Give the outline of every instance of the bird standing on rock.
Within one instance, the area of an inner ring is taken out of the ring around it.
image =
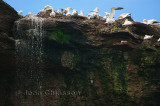
[[[77,16],[78,14],[78,13],[74,8],[72,14],[73,16]]]
[[[71,11],[71,7],[69,7],[67,8],[67,12],[66,16],[71,16],[71,12],[69,11]]]
[[[124,26],[128,25],[132,25],[134,23],[132,22],[127,19],[126,19],[123,25]]]
[[[83,16],[84,12],[85,11],[81,10],[79,15],[82,16]]]
[[[53,19],[56,15],[56,14],[53,8],[52,7],[52,13],[51,11],[50,15]]]
[[[152,36],[148,35],[145,35],[144,40],[148,40],[152,38],[153,38],[153,34]]]
[[[22,15],[23,13],[22,9],[21,11],[17,11],[18,13],[18,15]]]
[[[93,19],[97,17],[98,15],[99,17],[99,8],[95,8],[92,12],[91,10],[92,13],[88,14],[88,19]]]

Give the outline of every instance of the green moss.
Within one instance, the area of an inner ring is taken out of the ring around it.
[[[54,32],[52,32],[52,36],[53,34],[57,42],[61,43],[62,44],[69,44],[70,43],[71,35],[64,34],[61,30],[62,29],[58,29]]]
[[[111,29],[114,31],[118,31],[122,29],[115,26]]]

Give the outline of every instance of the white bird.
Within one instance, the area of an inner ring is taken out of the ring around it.
[[[22,15],[23,13],[23,11],[21,10],[16,12],[18,12],[18,15]]]
[[[123,19],[127,17],[130,17],[132,15],[129,13],[124,13],[122,14],[117,18],[122,19]]]
[[[152,19],[150,20],[143,19],[143,23],[146,24],[150,24],[159,23],[155,21],[157,20]]]
[[[53,8],[53,7],[49,5],[46,5],[44,10],[46,11],[54,9]]]
[[[63,13],[59,10],[57,10],[56,13],[61,14]]]
[[[160,42],[160,38],[156,41]]]
[[[145,35],[144,40],[147,40],[153,38],[153,34],[152,36],[148,35]]]
[[[128,25],[132,25],[134,23],[132,22],[127,19],[126,19],[124,23],[123,25],[122,23],[123,26]]]
[[[42,13],[46,11],[44,9],[40,9],[40,13],[41,11]]]
[[[113,17],[115,14],[115,10],[120,10],[124,8],[121,7],[112,7],[111,10],[109,17],[111,19],[113,19]]]
[[[97,17],[98,15],[99,17],[99,8],[95,8],[92,12],[93,13],[88,14],[88,19],[93,19]]]
[[[109,17],[110,15],[111,14],[106,12],[106,17],[104,17],[106,20],[105,24],[110,23],[116,22],[115,21],[115,19]]]
[[[115,19],[106,18],[106,20],[105,24],[110,23],[114,23],[115,21]]]
[[[67,12],[66,16],[71,16],[71,12],[69,11],[71,11],[71,7],[69,7],[67,8]]]
[[[103,18],[107,19],[105,18],[109,17],[110,13],[106,12],[104,13],[106,14]]]
[[[74,8],[72,14],[73,16],[77,16],[78,14],[78,13]]]
[[[84,11],[82,10],[81,10],[79,15],[82,16],[83,16]]]
[[[128,41],[121,40],[121,43],[127,43]]]
[[[50,15],[53,19],[56,15],[56,14],[53,8],[52,7],[52,13],[51,11]]]
[[[28,11],[28,15],[31,15],[33,13],[29,12]]]

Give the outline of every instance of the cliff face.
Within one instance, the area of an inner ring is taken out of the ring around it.
[[[89,20],[85,17],[74,16],[68,17],[61,15],[57,15],[56,18],[50,18],[49,15],[50,11],[36,15],[29,15],[19,19],[16,12],[7,5],[1,1],[3,4],[2,8],[6,6],[10,14],[8,16],[9,21],[4,21],[11,24],[9,26],[3,25],[0,27],[4,27],[1,33],[4,32],[2,38],[6,35],[5,39],[0,40],[0,45],[3,57],[0,60],[1,65],[0,68],[4,71],[1,71],[1,79],[0,83],[5,85],[0,87],[3,96],[0,100],[2,105],[6,105],[6,100],[9,105],[21,106],[22,105],[74,105],[96,105],[101,106],[105,105],[109,106],[118,105],[159,105],[160,74],[159,42],[156,41],[160,36],[160,27],[158,26],[146,25],[141,23],[135,22],[130,18],[129,18],[134,24],[130,26],[121,26],[125,19],[117,20],[114,24],[108,25],[102,18]],[[143,40],[145,34],[154,35],[153,39],[147,40]],[[6,12],[0,11],[1,16],[7,16]],[[15,53],[16,59],[12,58]],[[19,76],[16,76],[18,72]],[[4,46],[5,45],[11,45],[9,46]],[[14,25],[14,27],[10,27]]]

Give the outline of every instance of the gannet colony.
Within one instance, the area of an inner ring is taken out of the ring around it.
[[[90,20],[91,19],[97,19],[104,18],[102,19],[106,20],[105,24],[111,24],[115,22],[116,20],[121,19],[122,19],[126,18],[124,24],[123,22],[122,26],[128,26],[133,24],[133,21],[129,21],[127,18],[127,17],[131,17],[131,14],[129,13],[122,13],[118,18],[118,19],[114,19],[115,11],[116,10],[120,10],[124,8],[120,7],[112,7],[110,13],[106,12],[104,13],[107,14],[103,17],[102,18],[99,14],[99,8],[96,8],[90,13],[86,16],[83,15],[84,13],[83,9],[82,11],[81,9],[80,14],[77,13],[79,12],[75,9],[70,8],[72,7],[68,7],[64,9],[61,9],[61,11],[59,10],[55,10],[52,6],[48,5],[46,5],[44,9],[40,9],[40,13],[44,13],[49,10],[51,11],[50,16],[51,18],[55,18],[57,14],[58,15],[60,14],[66,16],[66,17],[75,16],[79,16],[86,17]],[[143,22],[141,23],[148,25],[159,25],[160,27],[160,22],[157,22],[157,21],[153,19],[149,20],[143,19]],[[144,38],[144,40],[148,40],[153,38],[155,36],[151,35],[145,35]],[[17,15],[22,15],[23,13],[23,11],[21,10],[16,12],[19,14]],[[29,12],[28,15],[30,15],[33,13]],[[159,42],[160,41],[160,37],[157,41]],[[72,9],[72,13],[71,11]]]

